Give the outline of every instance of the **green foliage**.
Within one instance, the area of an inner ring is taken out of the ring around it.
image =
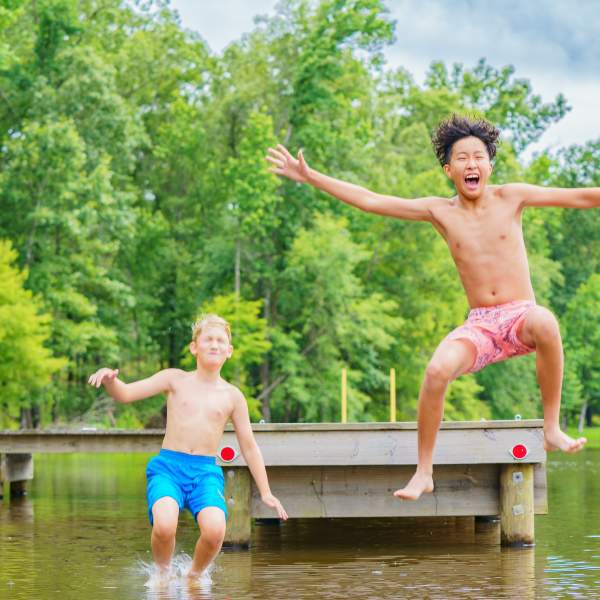
[[[45,355],[43,376],[12,381],[16,391],[2,398],[11,426],[34,404],[42,422],[79,420],[100,425],[144,426],[154,423],[163,405],[161,398],[119,407],[84,385],[89,373],[104,364],[116,365],[131,380],[165,367],[194,366],[187,349],[190,325],[200,308],[222,314],[232,322],[236,352],[223,373],[245,391],[254,420],[338,420],[340,369],[348,368],[350,419],[388,419],[388,369],[397,369],[399,417],[413,420],[423,371],[438,342],[465,317],[468,303],[444,242],[431,226],[366,215],[306,186],[277,180],[266,168],[265,149],[281,141],[294,150],[302,147],[312,167],[380,192],[411,198],[429,195],[452,196],[455,190],[435,160],[428,137],[439,120],[458,110],[487,117],[501,127],[503,139],[494,167],[493,183],[520,180],[549,186],[600,186],[600,142],[540,154],[524,166],[521,153],[569,109],[562,95],[545,103],[512,66],[432,64],[422,86],[405,69],[387,70],[381,50],[394,39],[395,29],[383,0],[282,0],[272,16],[259,18],[254,29],[216,56],[198,35],[184,30],[164,0],[131,3],[120,0],[14,0],[0,5],[0,237],[10,241],[14,251],[2,247],[30,313],[22,318],[25,349],[17,359],[0,340],[2,363]],[[551,307],[564,325],[567,362],[563,394],[570,419],[587,403],[598,411],[598,345],[593,326],[600,258],[598,211],[526,210],[523,220],[533,282],[538,301]],[[534,416],[541,410],[533,356],[493,366],[451,385],[445,411],[447,419]],[[0,279],[0,294],[10,286]]]
[[[50,315],[41,312],[41,303],[30,291],[24,288],[27,274],[16,268],[15,263],[17,255],[8,241],[0,240],[0,354],[0,416],[0,427],[9,427],[20,417],[20,408],[44,405],[45,393],[53,375],[66,366],[66,359],[54,357],[47,345],[49,339],[51,319]]]
[[[572,399],[567,404],[569,411],[574,414],[578,412],[584,399],[597,413],[600,406],[600,356],[598,349],[600,342],[600,325],[597,318],[600,310],[600,273],[594,273],[579,287],[567,306],[563,322],[566,333],[566,353],[574,369],[574,377],[580,384],[581,394]]]
[[[368,294],[355,272],[359,264],[369,258],[369,252],[352,240],[345,221],[324,215],[316,215],[314,229],[300,231],[287,257],[287,267],[282,276],[283,293],[277,310],[281,317],[281,325],[274,339],[274,362],[287,376],[276,389],[273,400],[273,410],[280,420],[335,420],[339,418],[338,392],[341,367],[349,366],[349,418],[358,419],[370,418],[370,400],[368,392],[384,386],[387,379],[385,366],[381,364],[381,353],[390,348],[393,342],[392,332],[401,326],[403,320],[396,316],[397,304],[377,293]]]

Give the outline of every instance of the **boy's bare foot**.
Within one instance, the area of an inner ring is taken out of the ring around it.
[[[417,500],[424,493],[431,493],[434,489],[432,475],[428,473],[421,473],[417,471],[405,487],[394,492],[394,496],[402,499],[411,500]]]
[[[147,587],[156,587],[162,589],[167,589],[174,577],[174,573],[170,567],[162,567],[155,564],[150,574],[150,577],[146,584]]]
[[[588,441],[585,437],[574,439],[567,435],[559,429],[545,430],[544,433],[544,449],[547,451],[551,451],[560,450],[569,453],[574,453],[580,451]]]

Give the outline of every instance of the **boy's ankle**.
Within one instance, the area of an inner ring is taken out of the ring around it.
[[[432,477],[433,473],[433,468],[431,467],[420,467],[418,466],[415,472],[415,476],[416,475],[427,477]]]
[[[562,431],[559,424],[548,424],[544,423],[543,428],[544,433],[551,433],[560,432]]]

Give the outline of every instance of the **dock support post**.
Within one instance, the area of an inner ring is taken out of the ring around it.
[[[26,495],[26,491],[27,481],[32,480],[34,472],[33,467],[33,458],[31,454],[18,454],[6,453],[4,459],[4,470],[6,479],[9,483],[10,492],[10,497],[18,497]]]
[[[517,546],[522,545],[534,545],[534,464],[505,464],[501,466],[500,479],[500,506],[501,528],[501,545]]]
[[[224,469],[225,481],[225,499],[228,511],[228,519],[225,539],[225,543],[235,546],[250,547],[251,527],[252,522],[251,515],[251,477],[248,468],[244,467],[230,467]]]

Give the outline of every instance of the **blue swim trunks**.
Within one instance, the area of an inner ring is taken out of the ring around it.
[[[152,507],[158,499],[167,496],[176,500],[180,511],[187,507],[193,515],[195,520],[198,512],[204,508],[213,506],[222,509],[227,518],[227,510],[224,495],[224,478],[222,468],[216,464],[216,457],[189,454],[162,448],[158,455],[151,458],[146,468],[148,512],[150,523],[153,524]]]

